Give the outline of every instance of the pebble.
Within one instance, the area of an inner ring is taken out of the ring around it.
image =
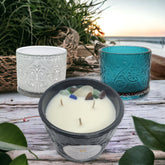
[[[93,100],[93,96],[92,92],[89,92],[85,98],[85,100]]]

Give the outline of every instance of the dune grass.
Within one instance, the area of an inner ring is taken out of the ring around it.
[[[56,45],[50,42],[50,36],[54,36],[57,32],[56,29],[62,26],[67,26],[77,30],[80,36],[80,41],[85,44],[90,42],[91,40],[98,39],[95,33],[96,29],[100,34],[102,33],[100,28],[95,22],[99,17],[99,15],[103,10],[100,9],[103,4],[104,4],[106,0],[89,0],[85,1],[77,0],[15,0],[17,1],[9,0],[1,0],[0,5],[0,55],[11,55],[15,54],[15,49],[22,46],[31,45],[38,45],[36,44],[45,45]]]

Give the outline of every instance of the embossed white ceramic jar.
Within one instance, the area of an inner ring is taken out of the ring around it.
[[[17,67],[17,88],[18,92],[24,95],[34,97],[40,97],[48,87],[57,82],[65,79],[66,75],[67,50],[63,48],[59,47],[51,46],[25,46],[27,47],[22,47],[17,49],[16,51]]]

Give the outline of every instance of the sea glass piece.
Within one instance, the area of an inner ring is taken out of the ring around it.
[[[69,96],[71,99],[77,100],[77,96],[72,94]]]
[[[60,94],[68,96],[70,95],[70,93],[66,88],[65,90],[61,90],[60,93]]]
[[[100,90],[94,89],[93,93],[93,97],[96,98],[96,99],[100,97],[100,93],[102,92],[98,91]]]
[[[89,93],[91,92],[93,95],[93,87],[88,85],[84,85],[86,86],[83,86],[76,90],[73,94],[77,96],[78,97],[86,97],[88,94]]]

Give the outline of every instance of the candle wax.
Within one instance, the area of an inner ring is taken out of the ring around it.
[[[59,128],[70,132],[81,133],[89,133],[93,132],[98,131],[108,126],[114,121],[116,116],[116,112],[113,103],[109,100],[107,96],[103,99],[85,100],[84,97],[79,97],[75,100],[68,97],[70,96],[63,95],[59,93],[60,94],[58,94],[52,98],[47,107],[46,112],[46,116],[49,121],[50,122],[54,125]],[[61,101],[62,99],[62,103],[61,105]]]

